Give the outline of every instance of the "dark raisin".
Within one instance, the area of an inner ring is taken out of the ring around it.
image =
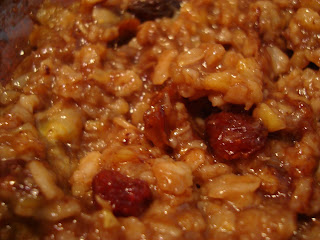
[[[157,93],[155,97],[151,100],[151,108],[144,114],[145,132],[146,137],[156,146],[160,148],[165,148],[166,152],[168,150],[169,140],[170,133],[172,129],[176,128],[177,124],[177,113],[173,107],[175,103],[179,100],[174,86],[169,85]]]
[[[125,19],[120,22],[118,26],[119,31],[119,35],[116,39],[109,43],[108,44],[109,47],[113,47],[114,48],[119,47],[126,44],[130,42],[131,39],[135,37],[138,30],[138,26],[140,25],[140,21],[138,19],[134,18],[129,18],[131,19]]]
[[[264,146],[266,140],[267,134],[267,130],[263,126],[261,122],[256,120],[252,117],[248,115],[244,114],[238,114],[227,112],[220,112],[222,113],[213,114],[208,117],[206,121],[206,134],[208,138],[209,143],[215,155],[223,159],[228,160],[243,158],[248,158],[252,154],[256,152]]]
[[[157,18],[168,17],[172,17],[174,13],[180,6],[180,4],[178,0],[133,0],[131,4],[129,5],[128,10],[131,13],[140,20],[143,21],[153,20]]]
[[[185,105],[188,111],[188,112],[191,116],[190,121],[192,128],[197,135],[203,138],[204,138],[205,130],[205,126],[197,121],[199,118],[204,119],[206,118],[213,113],[217,113],[221,111],[220,109],[213,107],[211,102],[209,101],[207,97],[203,97],[198,99],[190,101],[189,99],[185,99]]]
[[[195,118],[199,117],[202,118],[206,118],[214,112],[219,112],[219,109],[212,106],[212,104],[207,97],[204,97],[191,101],[187,99],[186,102],[186,106],[188,110],[188,111],[194,119]]]
[[[167,118],[165,114],[163,106],[156,106],[149,111],[145,113],[144,117],[145,127],[145,133],[147,138],[156,146],[160,148],[162,148],[168,145],[169,144],[168,135],[168,129]]]
[[[152,200],[152,193],[147,183],[144,181],[137,179],[133,179],[123,175],[117,171],[103,170],[94,177],[92,184],[92,187],[94,195],[98,195],[103,199],[109,202],[112,208],[113,212],[116,216],[139,216],[148,207]]]

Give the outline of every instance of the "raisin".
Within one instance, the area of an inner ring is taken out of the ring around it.
[[[151,100],[151,108],[144,113],[145,133],[146,137],[156,146],[160,148],[164,148],[166,151],[170,151],[169,144],[169,138],[171,130],[177,127],[177,113],[173,107],[176,102],[180,100],[178,96],[174,86],[169,85],[157,93],[155,97]]]
[[[218,112],[218,108],[214,108],[212,105],[212,104],[207,97],[204,97],[191,101],[187,99],[186,102],[186,106],[189,112],[193,118],[198,118],[198,117],[202,118],[206,118],[214,112]]]
[[[131,4],[129,5],[128,10],[131,13],[136,17],[143,22],[144,21],[153,20],[157,18],[166,17],[171,17],[173,16],[175,11],[180,7],[180,4],[178,0],[133,0]]]
[[[127,44],[135,37],[138,30],[139,24],[140,26],[140,22],[138,19],[134,18],[129,18],[131,19],[125,19],[120,22],[118,26],[119,31],[119,35],[116,39],[109,43],[108,44],[109,48],[110,47],[116,48],[124,45]]]
[[[209,143],[213,151],[216,156],[226,160],[230,160],[242,158],[248,158],[252,154],[256,152],[261,149],[264,145],[267,137],[267,130],[263,126],[261,122],[256,120],[252,117],[248,115],[239,113],[235,114],[230,112],[220,112],[222,113],[213,114],[208,117],[206,121],[206,134],[208,138]]]
[[[156,146],[160,148],[163,148],[169,145],[167,119],[163,106],[157,106],[153,108],[152,109],[152,110],[147,112],[144,116],[145,128],[145,133],[147,138]]]
[[[137,179],[133,179],[123,175],[119,172],[107,170],[102,170],[95,176],[92,183],[92,187],[94,195],[98,195],[103,199],[109,202],[116,217],[117,216],[139,216],[148,207],[152,200],[152,193],[147,183],[144,181]]]

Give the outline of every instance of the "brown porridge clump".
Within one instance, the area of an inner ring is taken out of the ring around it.
[[[320,70],[320,1],[314,0],[65,0],[30,0],[10,3],[12,19],[23,5],[28,8],[14,29],[5,18],[6,11],[1,12],[0,47],[0,239],[49,240],[103,239],[140,240],[309,240],[320,239]]]

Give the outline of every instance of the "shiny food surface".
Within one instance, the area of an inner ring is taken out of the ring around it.
[[[320,108],[320,2],[315,0],[273,0],[268,1],[246,0],[136,0],[26,1],[5,1],[0,3],[0,31],[0,239],[61,240],[65,239],[112,240],[213,240],[307,240],[320,239],[320,172],[319,168],[320,146],[319,126]]]

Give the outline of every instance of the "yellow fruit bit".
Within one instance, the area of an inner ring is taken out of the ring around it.
[[[110,10],[102,8],[94,8],[92,14],[93,19],[99,24],[103,25],[107,25],[110,24],[110,25],[118,23],[120,20],[120,18],[112,12]]]
[[[254,110],[253,115],[255,117],[261,119],[263,123],[267,128],[269,132],[274,132],[286,128],[286,124],[284,120],[273,111],[267,104],[263,103],[262,103]]]
[[[114,227],[119,226],[119,223],[117,219],[113,214],[111,211],[107,210],[102,210],[101,213],[101,215],[103,219],[103,224],[104,228],[110,228]]]
[[[203,79],[203,85],[206,90],[212,90],[224,93],[226,93],[230,87],[233,81],[232,78],[233,77],[230,73],[226,72],[217,72],[219,73],[214,73],[210,74]]]
[[[39,124],[39,130],[49,141],[53,141],[71,142],[79,137],[81,133],[82,125],[82,119],[81,115],[78,111],[71,109],[65,109],[51,116],[49,116],[47,121],[44,121]]]

